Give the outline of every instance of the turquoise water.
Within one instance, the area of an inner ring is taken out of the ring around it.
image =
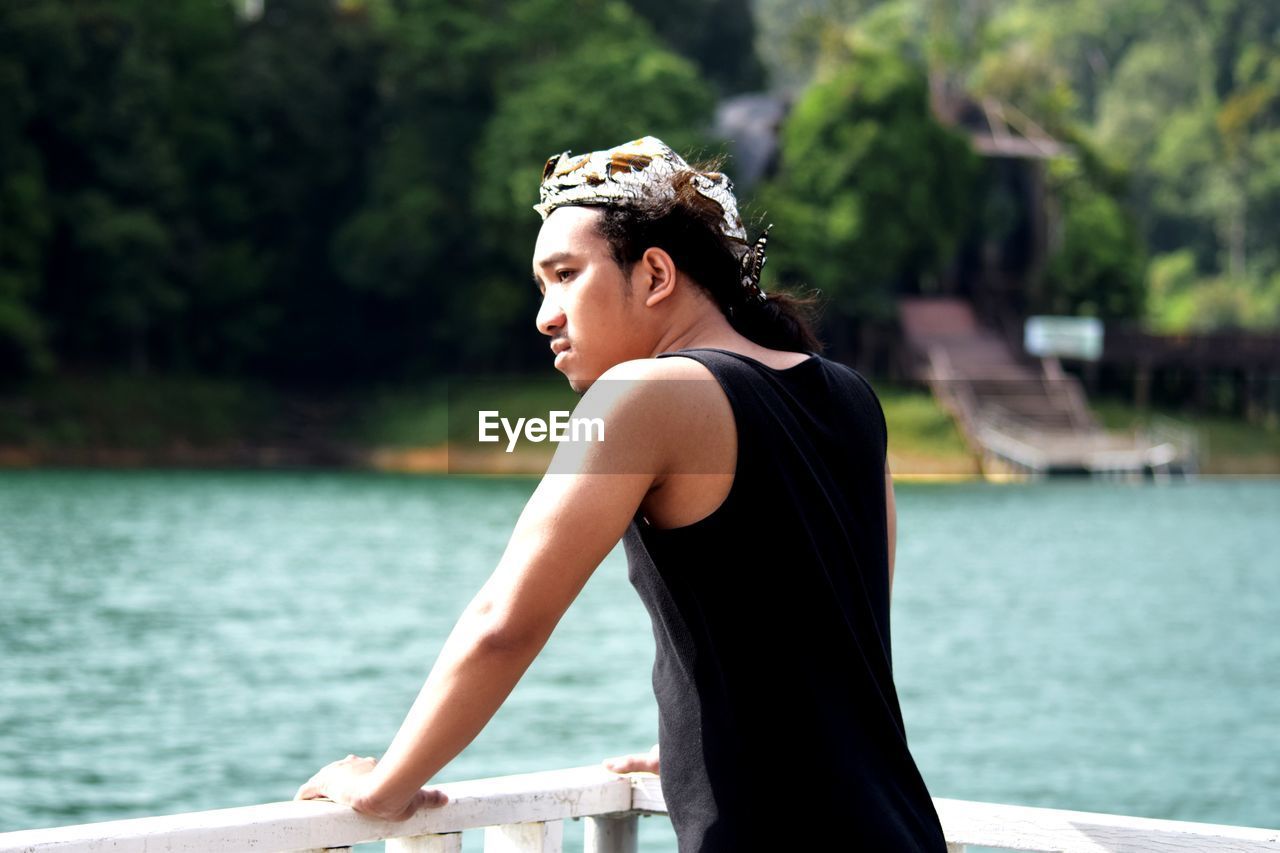
[[[0,482],[0,831],[285,800],[316,768],[347,753],[378,754],[395,731],[455,618],[496,562],[534,481],[318,473],[10,472]],[[912,748],[933,795],[1223,823],[1280,826],[1280,482],[1204,480],[1165,487],[1077,481],[1011,485],[899,485],[900,540],[893,612],[895,668]],[[488,730],[439,777],[448,780],[581,765],[652,744],[657,720],[648,681],[653,648],[648,623],[616,551],[599,569],[536,663]],[[645,850],[673,850],[668,823],[657,818],[641,822]]]

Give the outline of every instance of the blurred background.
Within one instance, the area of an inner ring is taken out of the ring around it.
[[[819,291],[828,352],[884,383],[886,407],[899,405],[903,473],[976,472],[985,449],[946,380],[1027,378],[1062,379],[1028,356],[1054,357],[1097,406],[1090,410],[1054,398],[1040,406],[1127,430],[1163,413],[1192,420],[1214,471],[1279,473],[1280,361],[1280,7],[1262,2],[1055,0],[763,0],[430,2],[426,0],[177,0],[167,3],[10,0],[0,21],[0,460],[31,462],[371,464],[371,449],[441,444],[442,380],[462,374],[554,376],[533,323],[537,303],[528,276],[540,166],[552,152],[600,149],[651,132],[693,158],[725,157],[753,231],[773,222],[768,285]],[[1026,351],[1028,316],[1093,317],[1092,350]],[[427,465],[400,455],[388,465]]]
[[[323,762],[383,749],[456,615],[493,566],[534,480],[405,474],[539,473],[546,455],[450,459],[450,408],[573,405],[534,325],[538,297],[529,277],[539,173],[549,154],[598,149],[653,133],[693,159],[725,159],[753,235],[772,222],[765,286],[819,291],[827,353],[870,376],[887,413],[890,463],[901,484],[894,655],[913,747],[934,795],[1256,825],[1279,824],[1277,697],[1280,403],[1280,5],[1268,0],[113,0],[5,0],[0,6],[0,469],[0,675],[0,830],[284,799]],[[494,726],[444,774],[457,779],[588,763],[653,742],[649,625],[613,554]]]

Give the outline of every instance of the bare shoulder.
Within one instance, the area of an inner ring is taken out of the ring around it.
[[[701,399],[712,399],[723,395],[711,372],[702,364],[693,359],[682,357],[639,359],[619,363],[605,371],[584,395],[583,404],[590,398],[613,409],[620,407],[638,410],[647,410],[656,415],[666,410],[667,419],[678,413],[670,408],[689,404]]]
[[[705,445],[707,437],[721,432],[732,423],[732,410],[719,384],[707,369],[695,360],[681,357],[665,357],[622,362],[605,371],[586,391],[575,410],[575,417],[602,418],[608,438],[596,451],[657,473],[685,467],[690,449]]]
[[[713,379],[710,371],[701,363],[695,359],[684,356],[672,356],[663,358],[650,358],[625,361],[613,366],[601,376],[601,380],[610,379]]]

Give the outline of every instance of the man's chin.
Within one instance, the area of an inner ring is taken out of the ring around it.
[[[570,386],[573,391],[579,394],[584,393],[594,382],[599,376],[585,376],[577,372],[561,371],[564,375]]]

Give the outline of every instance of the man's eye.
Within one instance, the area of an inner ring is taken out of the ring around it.
[[[555,274],[558,281],[565,281],[574,274],[574,270],[557,270]]]

